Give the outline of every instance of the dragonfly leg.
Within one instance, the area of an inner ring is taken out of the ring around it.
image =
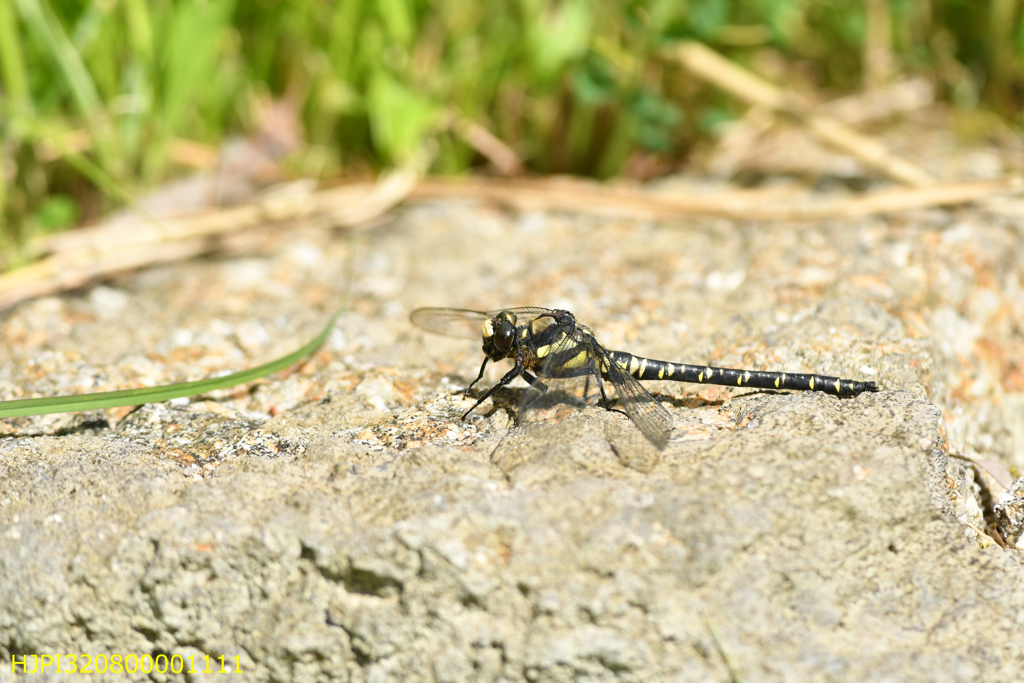
[[[497,384],[492,387],[468,410],[463,414],[462,418],[465,419],[468,415],[497,390],[505,386],[518,376],[523,373],[522,362],[517,362],[515,366],[507,373],[501,379]]]
[[[485,368],[490,358],[485,356],[478,375],[475,380],[468,385],[465,391],[465,395],[468,396],[471,389],[483,376]]]
[[[629,417],[627,413],[620,409],[612,408],[605,392],[601,375],[596,372],[592,375],[594,376],[601,395],[601,402],[603,407],[610,412],[617,412]],[[589,375],[588,380],[589,382]]]
[[[548,387],[544,384],[535,376],[528,372],[524,371],[523,374],[523,378],[535,389],[540,392],[520,406],[519,413],[520,414],[531,405],[545,394],[548,389]]]
[[[599,374],[595,373],[594,376],[596,379],[596,383],[599,389],[603,406],[608,410],[611,410],[610,403],[608,399],[604,389],[603,382]],[[590,376],[586,379],[589,381]]]

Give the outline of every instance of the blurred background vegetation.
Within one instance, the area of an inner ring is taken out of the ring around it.
[[[781,85],[830,96],[882,85],[896,76],[923,75],[935,83],[940,97],[961,111],[981,112],[1018,128],[1024,81],[1024,21],[1019,0],[542,0],[253,0],[0,0],[0,248],[23,244],[31,236],[88,222],[162,181],[208,165],[231,135],[253,135],[271,102],[287,103],[300,125],[284,161],[289,174],[326,180],[368,174],[401,161],[430,137],[436,146],[432,173],[457,173],[485,165],[479,154],[453,133],[452,118],[478,123],[516,150],[531,173],[646,176],[684,165],[695,145],[746,108],[690,76],[664,54],[665,46],[682,39],[699,40]]]

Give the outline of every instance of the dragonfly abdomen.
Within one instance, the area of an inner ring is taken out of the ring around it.
[[[867,391],[878,391],[874,382],[865,382],[813,374],[787,373],[721,368],[674,363],[640,357],[626,352],[609,351],[611,358],[630,375],[639,380],[664,380],[759,389],[814,391],[826,392],[841,397],[853,397]]]

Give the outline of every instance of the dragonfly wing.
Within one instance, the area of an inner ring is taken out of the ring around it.
[[[411,322],[422,329],[437,334],[453,337],[480,340],[483,334],[482,323],[504,311],[510,311],[516,314],[520,325],[530,321],[541,315],[550,313],[551,309],[539,307],[520,307],[493,310],[485,312],[465,309],[449,308],[420,308],[413,311],[410,317]]]
[[[445,308],[419,308],[412,312],[410,319],[413,324],[429,332],[446,336],[479,340],[482,336],[482,323],[492,317],[490,313],[465,309]]]
[[[668,410],[646,390],[641,383],[616,364],[587,328],[575,324],[558,326],[556,322],[556,327],[546,332],[545,338],[535,341],[538,345],[537,354],[544,353],[544,361],[539,373],[540,377],[564,378],[600,375],[603,368],[607,368],[607,382],[613,386],[624,411],[646,437],[660,449],[666,447],[672,428],[672,418]]]
[[[494,316],[501,312],[508,311],[517,315],[519,326],[539,316],[553,313],[553,309],[538,307],[519,307],[517,308],[508,308],[492,310],[487,313],[488,316]]]
[[[609,381],[614,386],[624,410],[642,433],[659,449],[664,449],[668,442],[672,428],[672,417],[666,408],[644,388],[642,384],[616,364],[605,349],[595,342],[591,345],[597,361],[602,367],[606,367]]]

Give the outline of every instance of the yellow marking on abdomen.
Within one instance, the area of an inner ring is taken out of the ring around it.
[[[648,362],[646,358],[641,361],[639,369],[637,376],[639,378],[643,376],[645,372],[646,368]]]
[[[809,385],[810,390],[814,390],[815,383],[815,379],[812,375]]]
[[[635,374],[638,367],[639,367],[639,363],[636,357],[632,356],[630,360],[629,367],[629,374]]]
[[[664,374],[665,370],[663,365],[659,370],[658,375],[659,380],[664,378]]]
[[[582,350],[579,354],[565,363],[563,367],[568,368],[574,368],[579,367],[585,364],[588,355],[586,350]]]
[[[841,393],[841,380],[837,379],[835,383],[835,390],[837,394]]]

